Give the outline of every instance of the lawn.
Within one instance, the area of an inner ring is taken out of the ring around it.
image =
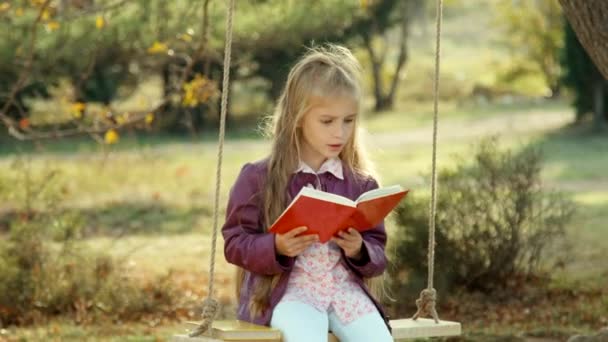
[[[176,282],[201,296],[205,293],[209,256],[210,232],[212,228],[213,196],[216,154],[216,143],[209,139],[141,138],[137,144],[127,138],[123,146],[99,152],[92,142],[80,141],[75,145],[48,146],[42,151],[18,152],[5,150],[0,160],[0,171],[15,176],[12,165],[17,158],[28,161],[33,178],[51,169],[59,170],[56,182],[65,188],[65,205],[76,209],[87,218],[87,237],[85,242],[90,248],[107,251],[132,267],[134,274],[144,277],[165,274],[171,270]],[[476,109],[474,114],[448,110],[441,118],[438,160],[439,168],[451,167],[459,154],[464,160],[477,142],[487,135],[498,134],[504,147],[518,149],[528,144],[539,146],[545,153],[543,180],[547,187],[570,194],[580,208],[570,230],[574,251],[571,261],[554,274],[554,286],[560,288],[601,287],[608,279],[605,252],[608,248],[608,173],[608,139],[567,126],[573,117],[566,103],[509,107],[502,105]],[[410,113],[397,111],[365,119],[370,153],[384,184],[400,183],[414,191],[428,192],[426,177],[431,163],[430,118],[423,116],[408,128],[392,129],[390,122],[405,121]],[[152,323],[112,325],[108,328],[73,326],[70,322],[58,321],[45,326],[7,330],[7,336],[29,339],[35,336],[66,339],[95,336],[99,341],[120,334],[120,340],[154,340],[154,336],[165,339],[181,327],[175,322],[164,321]],[[268,142],[262,139],[232,138],[227,141],[224,157],[220,206],[222,213],[229,189],[244,162],[262,158],[268,150]],[[514,323],[510,327],[496,323],[482,327],[483,318],[464,323],[466,336],[508,335],[519,329],[540,329],[534,326],[525,328]],[[223,259],[222,253],[218,251],[218,295],[225,303],[232,302],[233,270]],[[4,211],[18,204],[16,198],[2,198]],[[590,328],[583,326],[573,326],[570,331]],[[603,307],[601,302],[593,308],[599,312]]]

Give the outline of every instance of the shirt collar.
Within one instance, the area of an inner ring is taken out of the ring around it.
[[[298,168],[295,172],[300,172],[316,174],[321,174],[327,172],[331,173],[336,177],[342,180],[344,179],[343,174],[343,169],[341,160],[338,158],[330,158],[323,163],[316,173],[311,167],[301,160],[300,160]]]

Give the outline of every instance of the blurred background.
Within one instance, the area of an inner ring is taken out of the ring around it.
[[[47,340],[159,341],[184,331],[182,320],[199,320],[201,301],[207,296],[226,3],[218,0],[0,0],[0,315],[0,341]],[[462,341],[564,341],[574,334],[595,334],[608,324],[608,129],[608,83],[579,43],[557,0],[444,0],[438,146],[439,187],[435,286],[439,292],[439,316],[463,323]],[[383,184],[399,184],[413,191],[388,220],[390,266],[385,277],[386,303],[392,318],[409,317],[415,312],[415,300],[426,285],[426,253],[431,160],[435,31],[435,1],[418,0],[238,0],[236,8],[229,103],[219,216],[223,217],[228,192],[243,163],[267,156],[270,141],[261,132],[292,64],[308,47],[329,42],[349,46],[364,66],[363,128],[369,153]],[[216,287],[224,318],[235,317],[234,270],[217,251]]]

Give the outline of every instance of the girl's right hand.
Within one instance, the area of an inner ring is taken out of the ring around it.
[[[309,235],[297,236],[306,231],[308,228],[304,226],[295,228],[288,232],[284,234],[275,234],[275,243],[276,249],[278,254],[290,257],[295,257],[300,254],[313,243],[319,241],[319,238],[317,234],[313,235]]]

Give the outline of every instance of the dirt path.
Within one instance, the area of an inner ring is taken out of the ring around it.
[[[482,118],[440,120],[438,128],[438,142],[443,142],[464,140],[469,141],[489,135],[513,136],[553,130],[572,122],[574,115],[566,111],[548,112],[543,110],[523,113],[508,113],[498,114]],[[368,140],[378,147],[388,147],[406,144],[431,144],[432,138],[432,123],[423,127],[401,132],[369,134]]]

